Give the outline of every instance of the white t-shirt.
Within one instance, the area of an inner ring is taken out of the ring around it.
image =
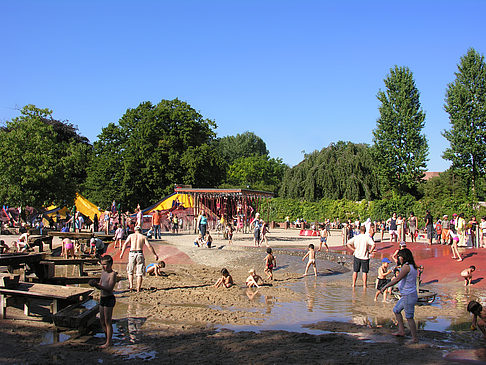
[[[354,255],[357,259],[365,260],[369,259],[369,252],[375,245],[374,241],[369,235],[365,233],[366,234],[360,234],[354,237],[348,241],[348,244],[353,244],[355,248]]]

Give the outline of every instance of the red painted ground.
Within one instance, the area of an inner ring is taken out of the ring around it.
[[[451,283],[463,283],[460,272],[472,265],[476,266],[476,270],[473,276],[473,281],[474,287],[482,288],[486,288],[486,249],[466,248],[459,248],[463,261],[459,262],[451,258],[451,247],[447,245],[435,245],[430,246],[425,243],[415,243],[407,242],[407,247],[413,252],[416,263],[424,266],[424,271],[422,275],[422,283],[428,283],[435,282],[444,284]],[[374,257],[380,259],[385,257],[390,258],[398,248],[398,243],[384,242],[376,242],[377,249]],[[344,252],[345,248],[341,246],[332,248],[330,250]],[[350,250],[346,250],[349,255]]]
[[[160,244],[156,243],[151,243],[160,259],[164,261],[167,265],[174,264],[192,264],[193,262],[188,255],[179,250],[173,246]],[[120,264],[124,264],[128,263],[128,257],[129,247],[127,247],[124,253],[123,258],[120,258],[120,254],[121,250],[117,248],[116,251],[113,247],[113,243],[110,244],[107,250],[107,254],[112,255],[115,263]],[[144,247],[144,252],[146,264],[147,264],[155,260],[150,250]]]

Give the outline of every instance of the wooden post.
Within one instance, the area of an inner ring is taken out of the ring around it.
[[[6,297],[4,294],[0,294],[0,316],[2,319],[6,319],[6,309],[7,305],[6,301]]]

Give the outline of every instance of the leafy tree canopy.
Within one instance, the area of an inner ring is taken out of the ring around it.
[[[259,155],[258,156],[242,157],[238,158],[234,163],[229,166],[227,173],[227,178],[225,187],[232,187],[247,188],[255,190],[267,191],[277,193],[281,183],[284,173],[288,168],[279,158],[276,159],[265,156]]]
[[[85,185],[86,195],[94,202],[104,207],[108,206],[113,199],[121,202],[124,207],[132,209],[138,204],[146,206],[172,192],[175,183],[191,184],[196,187],[213,186],[221,182],[225,171],[223,161],[210,145],[214,139],[216,125],[213,121],[206,119],[185,102],[175,99],[173,100],[163,100],[155,105],[149,102],[142,103],[136,108],[127,110],[117,125],[112,123],[102,130],[98,141],[94,143],[95,158],[89,168],[87,181]]]
[[[215,143],[219,152],[227,163],[230,165],[240,158],[256,156],[268,156],[268,151],[265,142],[259,137],[252,132],[247,131],[241,134],[237,134],[236,136],[228,136],[217,139]]]
[[[466,55],[462,57],[456,73],[456,79],[447,86],[445,109],[449,116],[451,129],[443,132],[443,136],[450,142],[450,147],[444,152],[443,157],[451,161],[454,172],[460,175],[465,179],[465,183],[476,191],[478,178],[486,172],[486,66],[484,57],[471,48]]]
[[[409,194],[418,195],[418,188],[424,175],[428,152],[427,140],[422,132],[425,124],[425,114],[422,110],[419,99],[419,92],[415,85],[412,72],[406,67],[394,66],[385,80],[386,91],[379,91],[377,97],[381,104],[379,108],[380,117],[377,121],[377,128],[373,131],[374,139],[374,156],[377,168],[384,190],[391,190],[404,195]]]
[[[4,204],[15,206],[31,206],[38,208],[52,204],[71,204],[80,185],[84,180],[86,175],[85,171],[91,151],[91,147],[86,138],[79,135],[76,128],[71,124],[52,119],[52,110],[38,108],[33,105],[27,105],[20,111],[21,115],[7,122],[5,127],[0,130],[0,200]]]
[[[374,162],[370,153],[369,145],[340,141],[321,150],[306,155],[303,161],[285,173],[279,195],[286,198],[303,198],[310,201],[315,201],[323,198],[332,199],[348,199],[352,200],[373,199],[379,196],[379,183],[373,171]]]

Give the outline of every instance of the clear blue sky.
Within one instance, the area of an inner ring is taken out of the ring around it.
[[[29,104],[52,109],[56,119],[67,120],[78,126],[81,133],[93,141],[108,122],[116,122],[126,111],[144,101],[178,98],[187,102],[204,116],[216,121],[218,136],[233,135],[250,130],[264,139],[272,157],[280,157],[291,166],[303,160],[302,150],[308,153],[340,140],[370,143],[378,114],[377,92],[384,87],[383,80],[394,65],[408,66],[414,75],[426,116],[425,132],[430,148],[428,170],[443,171],[450,165],[440,157],[448,144],[439,132],[449,127],[448,115],[443,110],[446,85],[452,81],[460,58],[471,46],[483,55],[486,51],[486,1],[266,1],[262,0],[186,1],[46,1],[0,0],[1,30],[0,85],[0,121],[4,122],[18,115],[16,108]]]

